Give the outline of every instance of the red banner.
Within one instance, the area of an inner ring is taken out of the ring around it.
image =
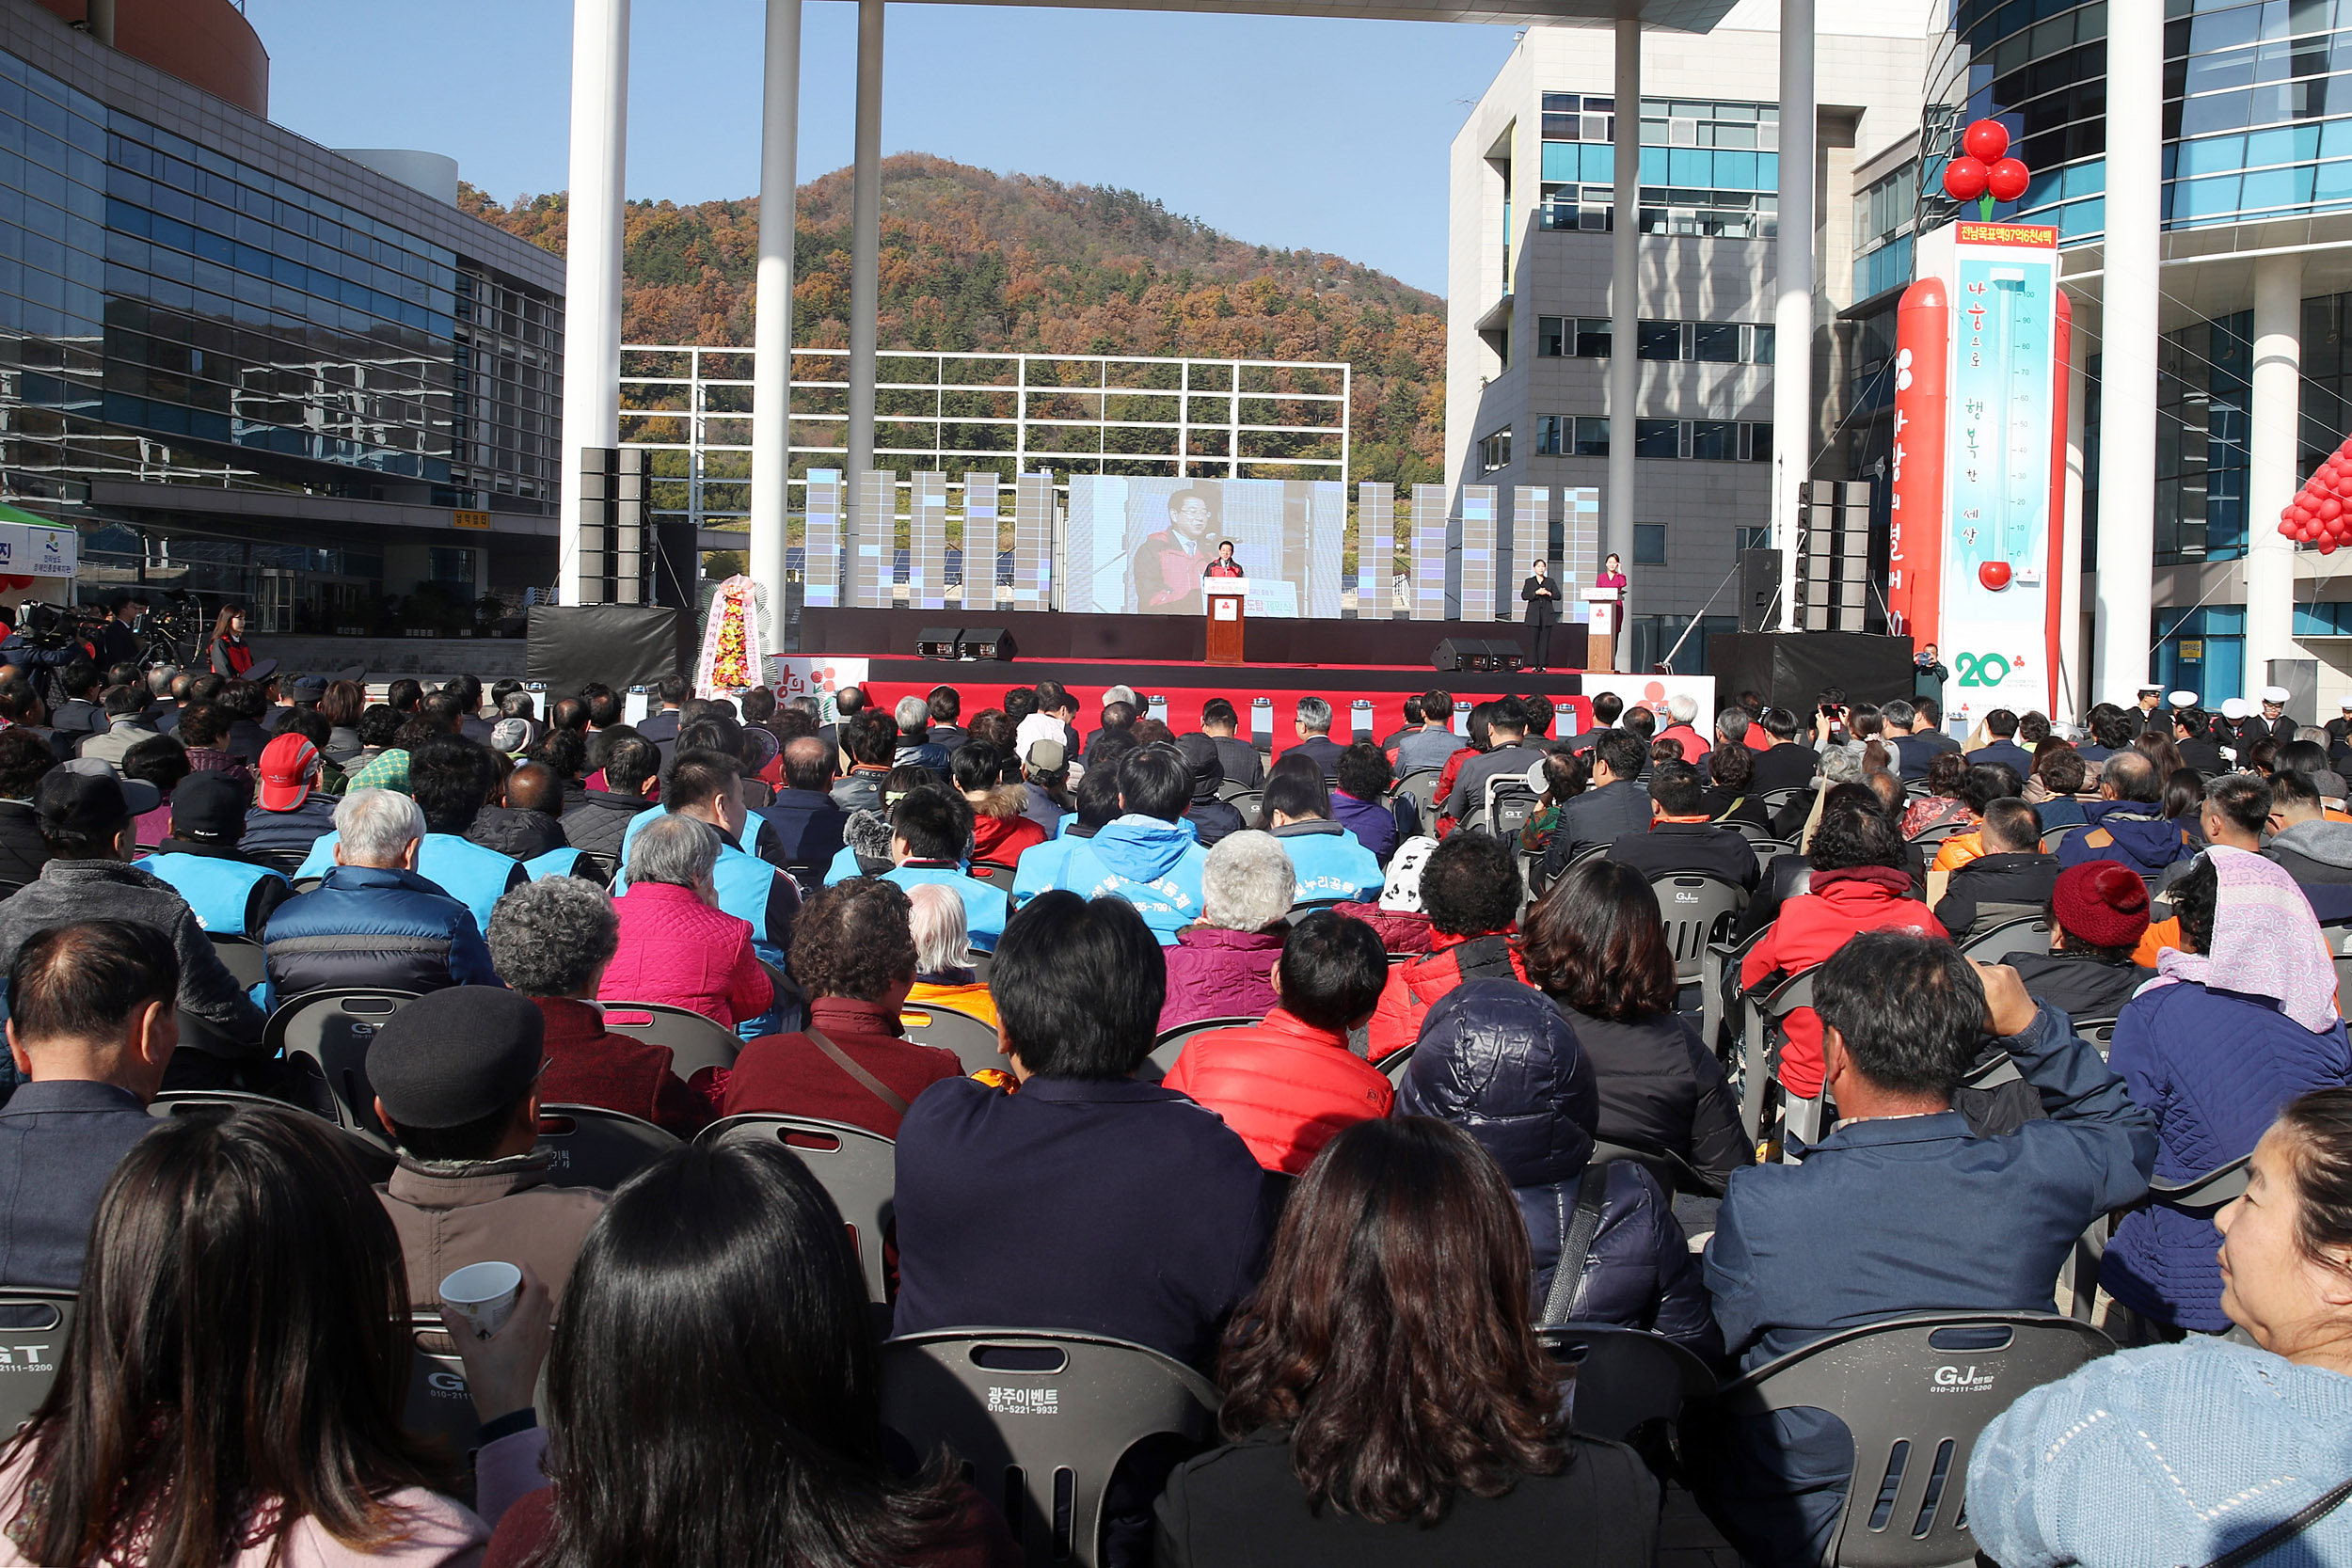
[[[1939,636],[1950,305],[1943,280],[1923,276],[1906,289],[1898,309],[1895,409],[1896,413],[1890,467],[1891,493],[1888,606],[1899,622],[1897,628],[1923,645]]]

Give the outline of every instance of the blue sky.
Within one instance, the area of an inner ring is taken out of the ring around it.
[[[894,3],[888,11],[883,150],[921,150],[997,170],[1129,187],[1249,242],[1331,251],[1443,292],[1447,144],[1513,45],[1509,27]],[[570,5],[554,0],[247,0],[247,12],[272,55],[272,118],[327,146],[415,146],[456,156],[464,178],[502,198],[565,183]],[[755,194],[763,8],[753,0],[634,0],[628,193],[687,201]],[[804,8],[801,172],[804,181],[851,160],[856,9],[845,0],[810,0]]]

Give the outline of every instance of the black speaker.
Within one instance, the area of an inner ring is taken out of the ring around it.
[[[959,637],[957,654],[960,658],[969,660],[1009,661],[1014,658],[1016,651],[1014,641],[1008,629],[1000,626],[969,626],[962,629]]]
[[[1469,638],[1447,638],[1440,641],[1432,654],[1432,667],[1440,673],[1468,671],[1475,673],[1514,672],[1524,667],[1525,654],[1516,641]]]
[[[1525,667],[1526,655],[1517,641],[1512,639],[1491,639],[1486,641],[1486,649],[1488,660],[1487,668],[1500,672],[1516,672]]]
[[[918,635],[916,657],[927,659],[953,660],[959,657],[958,648],[961,634],[959,628],[952,626],[923,626]]]
[[[1740,585],[1738,616],[1740,633],[1761,633],[1771,626],[1781,580],[1783,552],[1773,548],[1751,548],[1741,552],[1739,559]]]

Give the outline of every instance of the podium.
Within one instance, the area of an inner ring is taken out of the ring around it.
[[[1588,606],[1589,617],[1586,668],[1599,672],[1613,672],[1615,667],[1614,642],[1618,634],[1621,610],[1622,591],[1613,587],[1593,587],[1585,590],[1582,596]]]
[[[1237,578],[1202,578],[1201,588],[1205,604],[1205,663],[1216,666],[1238,666],[1245,663],[1244,643],[1246,618],[1245,601],[1249,589],[1248,579]]]

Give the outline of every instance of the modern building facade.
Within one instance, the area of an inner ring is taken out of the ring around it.
[[[1610,405],[1615,111],[1613,38],[1602,29],[1532,27],[1473,110],[1452,148],[1447,415],[1449,491],[1477,484],[1609,487],[1609,450],[1626,422],[1636,462],[1627,668],[1647,668],[1700,619],[1676,667],[1695,669],[1707,632],[1735,626],[1736,552],[1770,543],[1774,363],[1787,351],[1774,327],[1780,140],[1778,5],[1744,0],[1708,34],[1645,33],[1642,68],[1635,406],[1622,422]],[[1829,326],[1853,302],[1855,230],[1846,195],[1859,163],[1917,135],[1931,0],[1819,7],[1814,387],[1822,407],[1815,441],[1840,437],[1835,390],[1851,372],[1851,336]]]
[[[0,0],[0,494],[81,531],[84,591],[130,580],[250,602],[262,630],[376,628],[381,605],[429,584],[453,607],[554,581],[564,262],[371,166],[433,168],[435,159],[372,153],[342,157],[265,119],[266,55],[231,0],[120,1],[123,48],[111,47],[36,0]]]
[[[1962,126],[1982,117],[2003,120],[2033,182],[1994,216],[2056,226],[2074,315],[2067,532],[2080,552],[2062,657],[2069,694],[2082,706],[2151,677],[2217,703],[2271,680],[2274,660],[2313,659],[2323,717],[2352,690],[2352,572],[2275,534],[2278,511],[2352,425],[2352,10],[2329,0],[1928,0],[1928,4],[1820,7],[1812,478],[1876,479],[1891,449],[1895,310],[1913,275],[1913,238],[1953,215],[1939,182]],[[1645,63],[1637,474],[1636,637],[1647,613],[1665,641],[1716,592],[1740,546],[1764,542],[1770,498],[1748,428],[1769,404],[1772,372],[1751,329],[1770,321],[1772,257],[1738,217],[1744,119],[1724,159],[1723,107],[1754,103],[1763,149],[1777,8],[1743,0],[1710,35],[1649,40]],[[1606,198],[1588,182],[1610,166],[1592,98],[1610,111],[1611,52],[1602,34],[1536,28],[1489,89],[1454,146],[1448,483],[1605,484],[1606,382],[1590,362],[1608,348],[1609,277]],[[2108,121],[2126,115],[2150,134],[2110,192]],[[2108,331],[2106,296],[2127,283],[2129,304]],[[2130,471],[2101,467],[2120,430]],[[2117,40],[2110,81],[2110,24],[2146,24]],[[1695,178],[1712,128],[1711,186]]]

